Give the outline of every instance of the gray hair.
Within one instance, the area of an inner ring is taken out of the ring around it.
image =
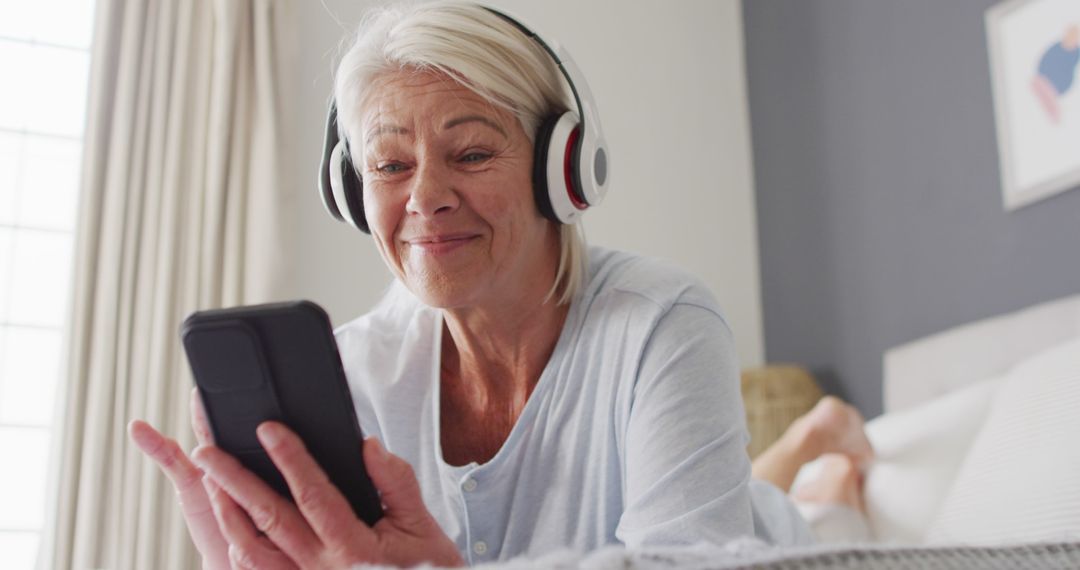
[[[361,110],[374,79],[382,73],[407,69],[441,72],[496,106],[507,110],[517,118],[532,142],[543,119],[573,107],[573,100],[554,61],[539,45],[506,20],[478,4],[456,1],[442,1],[428,3],[391,5],[373,10],[363,19],[352,43],[341,60],[335,78],[334,95],[337,102],[340,136],[351,143],[353,164],[359,164],[364,141],[361,129]],[[583,283],[586,249],[577,223],[560,226],[560,256],[555,280],[545,300],[557,299],[558,304],[566,304],[578,293]]]

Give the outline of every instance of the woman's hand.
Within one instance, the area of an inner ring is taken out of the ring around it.
[[[129,434],[132,440],[141,451],[153,460],[172,482],[190,534],[197,549],[203,558],[203,570],[223,570],[229,568],[228,545],[219,529],[203,480],[203,471],[195,466],[175,440],[166,437],[145,422],[136,419],[129,424]],[[212,445],[212,439],[197,390],[192,390],[191,407],[192,423],[197,439],[201,445]]]
[[[359,563],[373,563],[400,566],[413,566],[425,562],[444,567],[460,566],[464,564],[454,544],[442,531],[423,503],[418,483],[409,464],[386,451],[377,440],[370,438],[363,445],[364,461],[372,481],[381,494],[385,514],[372,528],[357,518],[348,503],[308,453],[299,438],[281,424],[266,421],[257,431],[260,441],[286,480],[296,501],[295,505],[279,495],[234,458],[213,445],[201,446],[192,456],[206,471],[211,503],[228,545],[228,556],[235,568],[346,568]]]

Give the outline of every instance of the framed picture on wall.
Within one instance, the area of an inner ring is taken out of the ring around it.
[[[1063,191],[1080,187],[1080,0],[1008,0],[989,9],[986,14],[986,23],[1000,162],[1004,208],[1012,210]]]

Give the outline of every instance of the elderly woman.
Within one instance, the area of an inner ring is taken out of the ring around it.
[[[634,546],[723,541],[755,533],[772,541],[805,542],[808,531],[776,486],[752,481],[731,330],[711,293],[695,278],[653,260],[584,245],[576,228],[544,214],[543,197],[534,196],[537,132],[549,117],[578,109],[551,54],[514,22],[477,5],[435,3],[381,10],[367,19],[338,69],[335,94],[339,123],[362,181],[363,222],[397,281],[377,308],[337,330],[337,339],[366,441],[362,455],[385,506],[385,517],[371,528],[358,520],[288,428],[269,422],[259,427],[258,436],[290,484],[296,504],[285,501],[211,442],[197,400],[192,407],[200,446],[190,458],[142,421],[132,424],[132,437],[157,462],[176,484],[190,532],[208,567],[339,568],[360,562],[457,566],[569,548],[584,551],[618,543]],[[847,437],[859,425],[849,409],[833,401],[799,423],[754,471],[786,490],[798,465],[828,450],[866,454],[865,439]]]

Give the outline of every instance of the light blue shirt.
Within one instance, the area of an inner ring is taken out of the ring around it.
[[[470,564],[541,555],[568,548],[584,552],[620,542],[630,547],[723,542],[756,533],[773,541],[806,542],[810,533],[777,489],[761,484],[750,485],[750,462],[732,333],[712,294],[696,278],[657,261],[591,247],[584,291],[573,302],[551,358],[503,447],[488,463],[453,466],[443,461],[440,440],[439,358],[443,323],[441,311],[423,305],[397,284],[372,312],[338,328],[336,336],[362,429],[414,467],[427,507]],[[775,504],[762,513],[751,510],[751,492]],[[772,518],[778,521],[773,530],[761,528]]]

